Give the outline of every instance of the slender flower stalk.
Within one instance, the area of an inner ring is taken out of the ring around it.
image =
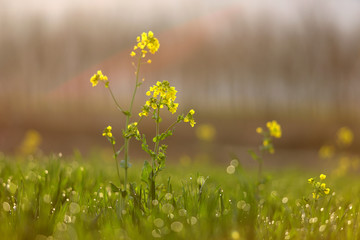
[[[124,150],[124,161],[120,165],[120,167],[124,167],[124,191],[126,192],[127,185],[128,179],[129,157],[129,152],[130,140],[132,136],[139,137],[140,135],[137,129],[137,123],[129,123],[132,115],[133,106],[138,87],[142,84],[139,81],[140,70],[141,64],[151,64],[151,59],[146,59],[148,51],[152,54],[155,54],[158,50],[160,46],[158,39],[154,37],[152,30],[147,33],[143,33],[136,38],[137,43],[130,54],[131,57],[138,57],[135,74],[135,85],[131,99],[130,105],[128,111],[124,110],[116,99],[111,89],[108,78],[107,76],[103,75],[102,71],[100,70],[95,74],[91,77],[90,81],[93,87],[97,86],[99,82],[103,82],[108,90],[117,108],[126,116],[125,127],[123,131],[124,143],[120,150],[116,151],[115,146],[115,140],[112,135],[110,126],[104,130],[103,135],[108,138],[113,147],[114,157],[116,164],[118,177],[121,185],[119,166],[118,159],[117,158],[121,151]],[[140,115],[140,121],[142,118]]]

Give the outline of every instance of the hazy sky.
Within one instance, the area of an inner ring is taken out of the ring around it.
[[[271,14],[272,17],[277,18],[283,23],[287,23],[296,20],[299,9],[314,9],[320,16],[326,9],[326,12],[330,11],[334,21],[340,23],[342,28],[351,27],[353,21],[360,21],[360,2],[355,0],[337,1],[333,0],[311,1],[296,0],[292,1],[259,1],[253,0],[243,1],[225,0],[221,1],[217,0],[183,0],[179,1],[157,0],[138,0],[132,1],[104,0],[100,1],[90,0],[52,0],[12,1],[0,0],[1,11],[7,12],[10,17],[21,19],[36,15],[42,15],[52,24],[61,23],[69,11],[74,11],[80,14],[89,13],[94,14],[94,18],[101,18],[104,14],[108,17],[112,15],[130,22],[136,22],[142,24],[151,18],[164,18],[170,21],[175,21],[182,20],[193,17],[197,14],[202,14],[233,5],[243,8],[243,12],[246,17],[255,19],[265,12]]]

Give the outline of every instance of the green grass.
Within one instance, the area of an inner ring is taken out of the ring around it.
[[[318,176],[321,172],[293,170],[282,170],[265,172],[266,180],[258,184],[256,171],[250,171],[237,166],[234,174],[227,174],[226,170],[227,166],[195,165],[184,167],[177,165],[168,165],[157,179],[157,201],[148,201],[145,183],[140,182],[141,166],[136,164],[129,171],[129,187],[130,195],[124,198],[121,193],[113,191],[110,181],[119,186],[116,170],[113,162],[104,161],[101,157],[93,157],[89,159],[83,159],[79,156],[61,160],[56,156],[44,156],[33,159],[16,157],[0,156],[0,239],[150,239],[158,237],[165,239],[359,239],[359,210],[360,179],[356,176],[347,176],[339,179],[329,173],[326,182],[332,191],[329,195],[316,201],[311,198],[312,186],[306,182],[308,178]]]

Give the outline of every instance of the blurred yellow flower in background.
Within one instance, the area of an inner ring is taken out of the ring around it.
[[[318,153],[320,158],[325,159],[329,159],[333,157],[335,153],[335,148],[333,146],[329,145],[323,145],[319,150],[319,152]]]
[[[341,127],[337,132],[337,143],[341,146],[349,146],[353,142],[354,136],[352,130],[347,127]]]
[[[214,140],[216,135],[216,131],[215,127],[211,124],[200,124],[196,129],[196,134],[197,138],[203,141],[207,141],[210,142]]]
[[[24,155],[27,155],[36,153],[39,149],[39,147],[42,141],[42,138],[39,132],[33,129],[31,129],[27,131],[19,147],[19,152]]]

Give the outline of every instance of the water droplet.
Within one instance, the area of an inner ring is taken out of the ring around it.
[[[3,207],[4,211],[9,212],[11,208],[9,203],[7,202],[3,202]]]
[[[164,225],[164,221],[160,218],[156,218],[153,222],[156,227],[158,228],[162,228]]]
[[[232,174],[234,174],[236,169],[235,168],[233,165],[231,165],[227,167],[226,172],[231,175]]]
[[[176,221],[172,223],[171,226],[171,230],[175,232],[179,232],[182,231],[183,227],[183,224],[181,222],[177,221]]]

